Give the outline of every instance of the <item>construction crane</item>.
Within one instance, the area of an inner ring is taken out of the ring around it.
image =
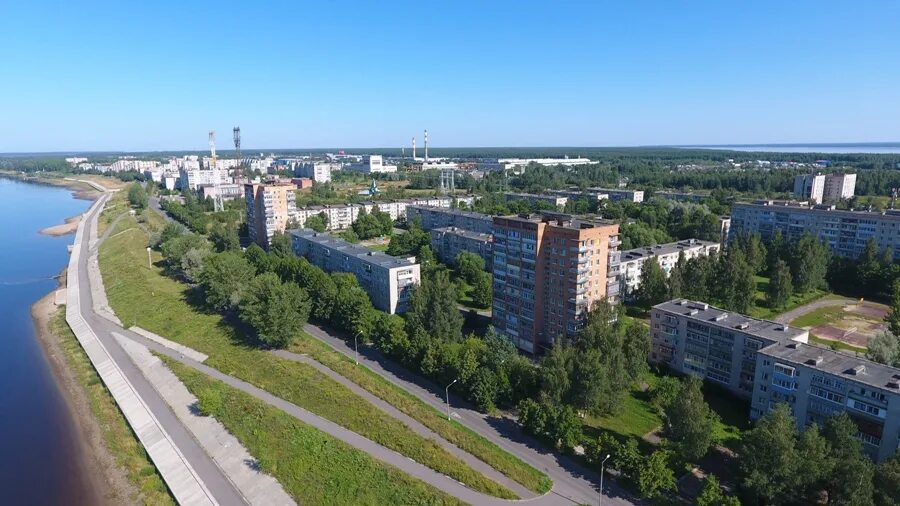
[[[224,201],[220,184],[220,175],[217,163],[215,133],[214,131],[209,131],[209,142],[211,157],[210,167],[213,171],[214,187],[214,211],[224,211]]]

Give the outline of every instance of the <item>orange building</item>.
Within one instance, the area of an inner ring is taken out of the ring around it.
[[[262,247],[268,249],[269,241],[275,232],[284,232],[291,217],[296,214],[295,185],[291,183],[270,183],[264,184],[254,183],[244,185],[245,200],[247,205],[247,214],[248,230],[250,238]]]
[[[618,275],[619,253],[618,224],[608,221],[579,219],[562,213],[546,213],[540,216],[495,217],[493,230],[494,262],[493,324],[497,331],[509,337],[521,350],[538,354],[548,350],[560,336],[574,337],[583,327],[588,312],[593,304],[605,297],[614,302],[618,300]]]

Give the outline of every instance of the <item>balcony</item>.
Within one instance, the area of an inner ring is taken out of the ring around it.
[[[609,244],[609,248],[615,248],[621,245],[621,241],[616,237],[610,237]]]

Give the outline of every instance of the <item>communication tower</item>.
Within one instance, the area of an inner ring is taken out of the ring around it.
[[[209,143],[211,155],[210,167],[213,171],[214,201],[214,211],[218,212],[224,210],[224,201],[220,184],[220,174],[217,162],[216,148],[215,131],[209,131]]]

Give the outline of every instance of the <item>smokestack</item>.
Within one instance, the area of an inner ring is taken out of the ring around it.
[[[427,128],[424,132],[424,161],[427,162],[428,160],[428,135]]]
[[[412,157],[414,161],[416,157],[416,141],[415,137],[412,137]]]

